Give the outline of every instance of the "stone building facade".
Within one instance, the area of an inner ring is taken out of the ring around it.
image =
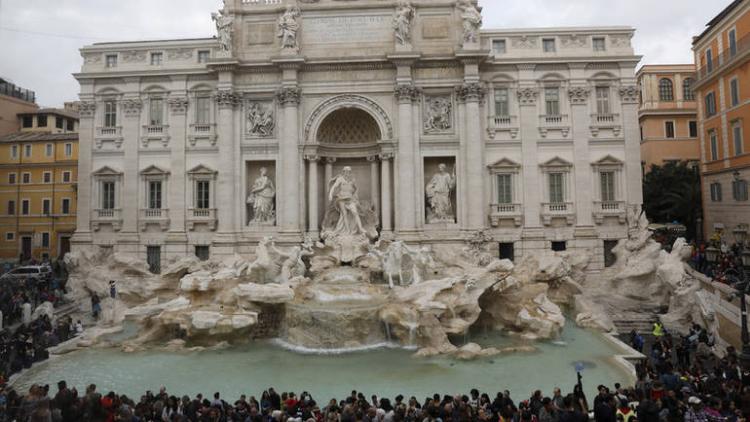
[[[332,192],[337,175],[344,174],[356,183],[358,203],[376,223],[378,236],[419,244],[460,243],[482,230],[502,256],[516,257],[545,249],[589,249],[595,252],[593,268],[603,267],[605,251],[627,235],[626,209],[642,204],[637,89],[631,27],[499,30],[480,30],[481,14],[476,2],[445,0],[403,2],[371,0],[344,2],[332,0],[226,0],[224,10],[213,15],[219,36],[211,39],[96,44],[82,48],[83,70],[75,75],[81,86],[81,137],[78,227],[73,248],[114,247],[117,251],[149,260],[154,269],[172,258],[194,253],[202,257],[252,252],[258,241],[268,235],[287,245],[321,235],[329,209],[339,205]]]

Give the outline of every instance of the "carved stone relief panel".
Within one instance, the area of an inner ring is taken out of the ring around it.
[[[273,137],[276,119],[273,102],[271,101],[250,101],[246,103],[246,132],[250,137],[264,138]]]
[[[450,133],[453,128],[453,105],[451,95],[426,95],[424,98],[424,133],[429,134]]]

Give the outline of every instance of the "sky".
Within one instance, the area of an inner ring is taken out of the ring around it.
[[[82,61],[78,49],[94,42],[211,37],[215,31],[209,14],[222,6],[219,0],[0,0],[0,75],[25,88],[35,91],[39,105],[58,107],[65,101],[77,100],[79,86],[71,74],[79,71]],[[732,0],[479,0],[483,10],[485,28],[506,28],[568,26],[624,25],[635,27],[637,31],[633,41],[636,53],[645,57],[640,64],[671,63],[692,63],[691,39],[703,31],[707,22],[729,4]]]

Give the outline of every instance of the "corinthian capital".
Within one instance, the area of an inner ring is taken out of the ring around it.
[[[240,99],[238,95],[232,91],[228,90],[223,90],[218,92],[214,95],[214,99],[220,108],[233,108],[240,104]]]
[[[517,92],[518,99],[520,105],[535,105],[537,100],[538,92],[536,88],[527,87],[525,88],[519,88]]]
[[[624,86],[619,89],[619,93],[621,97],[623,103],[639,103],[639,98],[640,92],[637,86]]]
[[[81,101],[79,107],[79,116],[82,118],[93,118],[95,114],[96,108],[96,103],[93,101]]]
[[[458,100],[464,102],[482,102],[486,94],[486,89],[482,83],[476,82],[470,82],[462,85],[456,88],[456,92]]]
[[[119,102],[125,116],[126,117],[138,117],[142,108],[143,104],[142,99],[125,99]]]
[[[297,87],[284,87],[279,89],[276,94],[279,104],[283,106],[289,105],[293,105],[295,106],[299,104],[301,99],[301,90]]]
[[[398,84],[395,89],[395,95],[400,103],[409,102],[414,102],[418,101],[421,94],[421,90],[413,85],[411,84]]]
[[[189,100],[185,97],[174,97],[168,99],[168,103],[172,113],[177,114],[185,114],[187,111]]]

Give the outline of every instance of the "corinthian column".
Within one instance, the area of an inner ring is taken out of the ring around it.
[[[482,124],[480,110],[480,102],[484,100],[485,94],[485,88],[478,82],[469,82],[458,88],[458,100],[465,103],[466,131],[463,166],[466,179],[464,185],[467,191],[462,194],[465,211],[466,221],[462,224],[463,228],[470,230],[480,230],[485,227],[487,202],[485,198],[485,190],[484,186],[485,174],[484,143],[481,134]]]
[[[280,89],[277,93],[277,98],[283,110],[283,118],[282,135],[279,147],[279,165],[281,169],[281,192],[279,204],[279,223],[282,232],[295,233],[300,232],[300,168],[301,164],[298,137],[298,108],[300,100],[300,89],[295,86],[290,86]]]
[[[217,131],[219,150],[219,162],[223,165],[218,171],[216,195],[216,204],[218,220],[218,232],[225,234],[234,233],[235,200],[234,196],[235,180],[234,168],[233,164],[236,158],[234,154],[235,135],[234,130],[234,111],[239,103],[239,99],[234,92],[226,90],[218,92],[215,98],[219,111]]]
[[[379,221],[380,214],[379,199],[379,185],[380,183],[378,175],[378,155],[368,156],[366,161],[370,162],[370,183],[371,199],[371,203],[376,213]]]
[[[417,231],[417,216],[416,203],[417,205],[415,171],[415,144],[413,122],[413,105],[419,98],[419,90],[411,84],[398,85],[395,92],[398,102],[398,127],[398,154],[396,158],[396,164],[398,171],[398,179],[400,183],[396,184],[398,213],[396,215],[396,231],[403,232]]]
[[[73,242],[77,242],[86,243],[91,241],[91,229],[90,224],[92,208],[97,208],[92,199],[92,185],[89,179],[93,170],[92,167],[92,149],[94,142],[94,120],[96,108],[96,103],[93,101],[82,101],[80,104],[79,113],[80,117],[79,130],[80,141],[79,144],[79,160],[78,164],[79,176],[79,180],[86,182],[78,184],[77,197],[76,230]]]
[[[392,209],[391,176],[390,161],[393,157],[393,154],[388,153],[380,154],[381,166],[380,174],[381,178],[381,228],[383,232],[391,232],[393,228],[392,225]]]
[[[320,157],[311,155],[304,158],[308,161],[308,210],[309,226],[308,231],[316,238],[319,231],[319,206],[318,202],[319,194],[318,171],[318,163]]]

